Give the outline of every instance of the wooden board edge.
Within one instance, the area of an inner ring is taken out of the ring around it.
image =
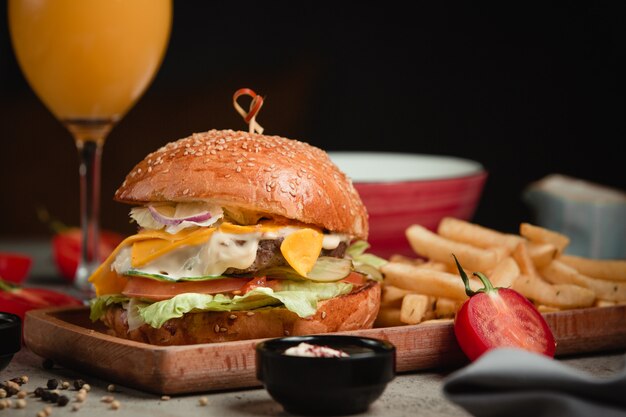
[[[209,344],[173,346],[156,346],[115,337],[65,321],[54,315],[59,312],[85,309],[85,307],[31,310],[26,314],[25,331],[26,344],[38,355],[50,358],[65,366],[78,369],[105,379],[145,391],[161,394],[176,394],[253,387],[262,385],[256,378],[256,370],[254,346],[265,339],[259,339]],[[340,333],[386,340],[395,345],[397,350],[396,369],[398,373],[430,369],[453,368],[463,365],[467,360],[456,343],[452,322],[433,322],[422,324],[360,330]],[[626,348],[626,306],[621,306],[574,310],[543,314],[557,337],[557,357],[575,353],[585,353]],[[127,364],[140,363],[143,372],[132,372],[132,366],[122,366],[127,372],[117,373],[115,359],[124,356]],[[63,346],[45,336],[53,331],[57,340],[63,340]],[[185,368],[185,359],[199,365],[191,369]],[[177,385],[171,382],[183,373],[185,377]],[[75,347],[70,353],[66,348],[69,339]],[[209,378],[206,371],[207,366],[215,366]],[[94,356],[107,359],[94,362]],[[84,344],[89,345],[89,349],[80,349]]]

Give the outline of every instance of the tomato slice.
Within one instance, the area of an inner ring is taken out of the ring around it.
[[[473,361],[490,349],[501,347],[514,347],[519,348],[553,357],[557,346],[551,330],[542,315],[528,299],[514,290],[506,288],[494,288],[488,278],[482,273],[473,273],[481,280],[485,287],[476,291],[471,290],[468,277],[455,257],[459,273],[465,285],[466,293],[470,297],[459,310],[455,318],[454,329],[456,338],[459,345],[468,358]]]
[[[245,294],[255,288],[260,287],[269,287],[276,291],[280,289],[280,284],[281,280],[269,279],[264,277],[246,278],[222,278],[213,280],[201,281],[193,281],[169,282],[140,277],[128,277],[128,282],[121,293],[127,296],[134,298],[143,298],[155,301],[162,301],[183,293],[217,294],[220,293],[233,293],[241,295]],[[355,285],[362,285],[366,282],[366,278],[362,275],[358,273],[353,273],[341,281],[352,283]]]
[[[545,320],[533,305],[522,295],[513,290],[502,288],[490,292],[476,294],[466,301],[457,314],[454,327],[457,340],[462,349],[470,360],[474,360],[490,349],[501,347],[516,347],[543,354],[550,357],[554,356],[556,344],[552,333]]]
[[[357,286],[361,286],[366,284],[367,283],[367,279],[363,274],[356,272],[351,272],[347,277],[341,280],[341,282],[344,282],[353,284]]]
[[[227,293],[240,290],[251,280],[248,278],[225,278],[203,281],[168,282],[139,277],[129,277],[128,283],[122,292],[125,296],[136,298],[145,298],[150,300],[159,301],[166,300],[183,293],[193,293],[208,294]]]

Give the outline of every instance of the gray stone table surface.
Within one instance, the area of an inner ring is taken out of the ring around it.
[[[72,416],[148,416],[152,417],[179,416],[290,416],[263,388],[237,390],[173,396],[168,400],[162,400],[159,396],[118,385],[112,394],[106,390],[110,382],[60,367],[43,369],[41,358],[24,347],[13,359],[7,368],[0,372],[0,381],[25,375],[29,377],[29,382],[23,386],[26,391],[33,391],[36,387],[45,386],[49,379],[67,380],[71,383],[78,378],[85,379],[92,387],[85,402],[81,403],[79,411],[71,411],[77,392],[73,388],[60,392],[68,395],[70,402],[66,407],[52,406],[51,417]],[[470,416],[467,412],[444,398],[441,385],[450,370],[433,370],[399,374],[389,385],[381,397],[362,416]],[[39,241],[0,241],[0,251],[28,252],[36,259],[26,285],[33,286],[67,289],[54,270],[48,243]],[[598,376],[609,376],[624,367],[625,351],[620,351],[558,358],[565,363]],[[35,417],[47,404],[29,394],[25,409],[15,408],[0,410],[0,417],[19,417],[24,416]],[[121,404],[119,410],[112,410],[109,404],[101,402],[102,396],[111,395]],[[203,396],[209,401],[205,406],[198,403]]]

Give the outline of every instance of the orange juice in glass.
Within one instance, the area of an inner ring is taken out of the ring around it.
[[[19,64],[29,84],[48,109],[69,129],[75,139],[81,160],[80,174],[81,192],[81,224],[83,231],[82,259],[77,272],[76,286],[88,290],[87,278],[98,262],[98,251],[100,164],[102,147],[109,131],[139,98],[148,86],[159,68],[169,41],[172,19],[172,0],[8,0],[9,27],[13,46]]]

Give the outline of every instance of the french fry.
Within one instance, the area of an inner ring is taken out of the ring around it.
[[[461,264],[466,268],[473,271],[484,271],[492,269],[498,262],[501,255],[498,251],[487,249],[481,249],[466,243],[458,242],[442,237],[419,225],[412,225],[406,231],[407,238],[414,251],[418,254],[432,260],[447,263],[453,263],[452,254],[455,254]]]
[[[520,224],[520,235],[508,234],[455,218],[444,218],[435,233],[419,225],[413,225],[406,229],[406,236],[415,253],[415,258],[395,254],[381,269],[385,277],[380,313],[375,323],[376,327],[409,324],[427,325],[453,319],[467,297],[464,284],[460,278],[452,254],[456,255],[470,279],[470,288],[475,291],[483,287],[482,283],[473,276],[473,272],[483,272],[488,276],[494,286],[514,289],[534,302],[540,312],[545,313],[575,308],[616,306],[626,303],[626,260],[598,260],[562,254],[569,244],[569,238],[561,233],[527,223]]]
[[[400,321],[407,324],[417,324],[426,319],[434,318],[434,310],[433,306],[435,298],[421,294],[407,294],[402,301],[402,306],[400,312]]]
[[[400,319],[400,307],[382,307],[382,305],[374,322],[374,327],[391,327],[405,325]]]
[[[415,265],[420,265],[425,263],[426,261],[422,258],[414,258],[399,254],[392,254],[388,260],[390,262],[405,263]]]
[[[448,298],[438,297],[435,302],[435,308],[434,312],[436,318],[449,318],[454,317],[456,313],[462,304],[462,301],[452,299]]]
[[[412,258],[402,255],[397,254],[393,255],[389,258],[389,262],[403,263],[411,265],[422,268],[426,268],[441,271],[448,271],[449,265],[442,262],[438,262],[430,260],[427,261],[420,258]]]
[[[589,289],[574,285],[566,284],[553,285],[536,276],[528,275],[520,275],[513,284],[512,288],[536,303],[565,309],[580,308],[592,306],[595,299],[595,293]]]
[[[606,260],[592,259],[569,255],[562,255],[559,260],[579,271],[580,273],[590,277],[607,280],[620,281],[626,281],[626,260]]]
[[[387,283],[383,286],[381,300],[381,306],[395,307],[400,308],[403,298],[408,294],[412,293],[410,290],[402,289]]]
[[[431,325],[438,325],[450,323],[453,323],[454,319],[452,318],[432,318],[434,319],[429,319],[425,320],[420,323],[420,326]]]
[[[597,307],[612,307],[617,305],[617,302],[613,301],[604,300],[600,299],[596,299],[595,303],[594,301],[594,306]]]
[[[455,241],[469,244],[480,248],[487,249],[497,247],[504,247],[509,253],[514,250],[517,245],[522,239],[520,236],[502,233],[485,227],[462,220],[449,217],[442,219],[438,227],[437,233],[443,237]]]
[[[549,264],[552,260],[556,258],[558,254],[558,250],[553,244],[547,243],[541,243],[527,242],[527,248],[528,254],[536,268],[541,268]]]
[[[591,278],[580,273],[575,269],[557,260],[555,260],[547,266],[540,270],[541,275],[548,281],[557,284],[571,284],[580,286],[592,290],[598,298],[610,301],[619,301],[626,300],[626,282],[611,281]]]
[[[529,276],[538,276],[537,272],[533,262],[529,255],[527,250],[527,246],[526,242],[521,242],[516,248],[513,252],[512,256],[518,264],[521,274]]]
[[[418,266],[418,267],[438,271],[445,272],[448,270],[448,266],[446,263],[433,261],[428,261],[424,263]]]
[[[532,242],[539,243],[548,243],[553,245],[556,247],[559,254],[563,253],[564,249],[569,245],[570,239],[566,236],[560,233],[538,226],[527,223],[521,223],[520,228],[520,235]]]
[[[489,277],[494,287],[500,287],[507,288],[511,286],[515,280],[519,277],[520,273],[520,269],[514,259],[509,256],[498,263],[491,273],[490,273]]]
[[[398,263],[388,263],[380,269],[385,275],[385,284],[397,287],[417,293],[438,297],[450,298],[463,300],[467,297],[463,283],[459,276],[444,272],[421,268],[406,264]]]
[[[546,313],[555,312],[561,311],[561,309],[557,307],[551,306],[541,305],[537,305],[539,306],[536,306],[538,311],[542,313]]]

